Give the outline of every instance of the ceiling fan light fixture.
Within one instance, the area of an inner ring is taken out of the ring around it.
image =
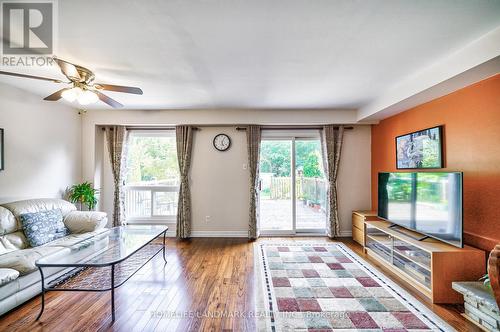
[[[81,88],[79,87],[73,87],[73,88],[63,91],[61,95],[63,98],[69,102],[73,102],[78,99],[83,92]]]
[[[46,101],[57,101],[63,99],[71,103],[76,101],[81,105],[87,105],[101,101],[109,106],[113,108],[123,108],[122,104],[100,91],[111,91],[139,95],[143,94],[142,88],[100,83],[94,83],[95,76],[93,72],[86,68],[58,58],[54,56],[55,62],[69,81],[64,83],[62,80],[45,77],[11,72],[0,71],[0,75],[6,75],[10,76],[54,82],[59,83],[71,84],[42,99]]]
[[[77,98],[79,104],[82,105],[87,105],[95,103],[99,100],[97,94],[92,91],[88,90],[84,90]]]

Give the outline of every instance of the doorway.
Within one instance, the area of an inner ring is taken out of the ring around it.
[[[322,151],[319,131],[298,131],[291,133],[277,131],[268,133],[263,132],[261,144],[260,165],[260,230],[262,235],[326,234],[327,207],[327,191],[328,185],[323,167]]]

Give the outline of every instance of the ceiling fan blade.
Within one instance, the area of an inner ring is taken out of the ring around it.
[[[17,73],[1,71],[0,72],[1,75],[5,75],[17,77],[35,79],[49,81],[57,83],[66,83],[56,79],[48,78],[44,77],[29,75]]]
[[[105,84],[97,83],[93,85],[95,88],[103,90],[119,92],[125,93],[129,93],[133,94],[142,95],[143,93],[142,89],[135,87],[124,86]]]
[[[67,90],[68,90],[72,88],[64,88],[44,98],[44,100],[49,101],[56,101],[62,98],[62,93]]]
[[[97,95],[101,101],[109,105],[114,108],[122,108],[123,106],[122,104],[98,91],[94,91]]]
[[[55,56],[54,59],[60,68],[63,74],[71,80],[75,80],[79,81],[82,79],[75,65],[66,61],[59,59]]]

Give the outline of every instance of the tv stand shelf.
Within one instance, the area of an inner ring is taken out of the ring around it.
[[[434,303],[459,303],[463,301],[461,295],[453,290],[451,285],[453,281],[464,281],[477,280],[486,272],[485,261],[485,253],[481,250],[468,246],[458,248],[432,238],[417,240],[425,235],[403,228],[395,229],[391,227],[391,223],[379,219],[364,221],[364,250],[371,257],[396,274],[427,297]]]

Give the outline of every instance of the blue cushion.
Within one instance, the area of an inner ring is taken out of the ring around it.
[[[55,209],[34,213],[28,213],[20,215],[20,217],[25,235],[31,247],[39,246],[65,236],[69,234],[69,231],[64,224],[62,212],[60,209]]]

